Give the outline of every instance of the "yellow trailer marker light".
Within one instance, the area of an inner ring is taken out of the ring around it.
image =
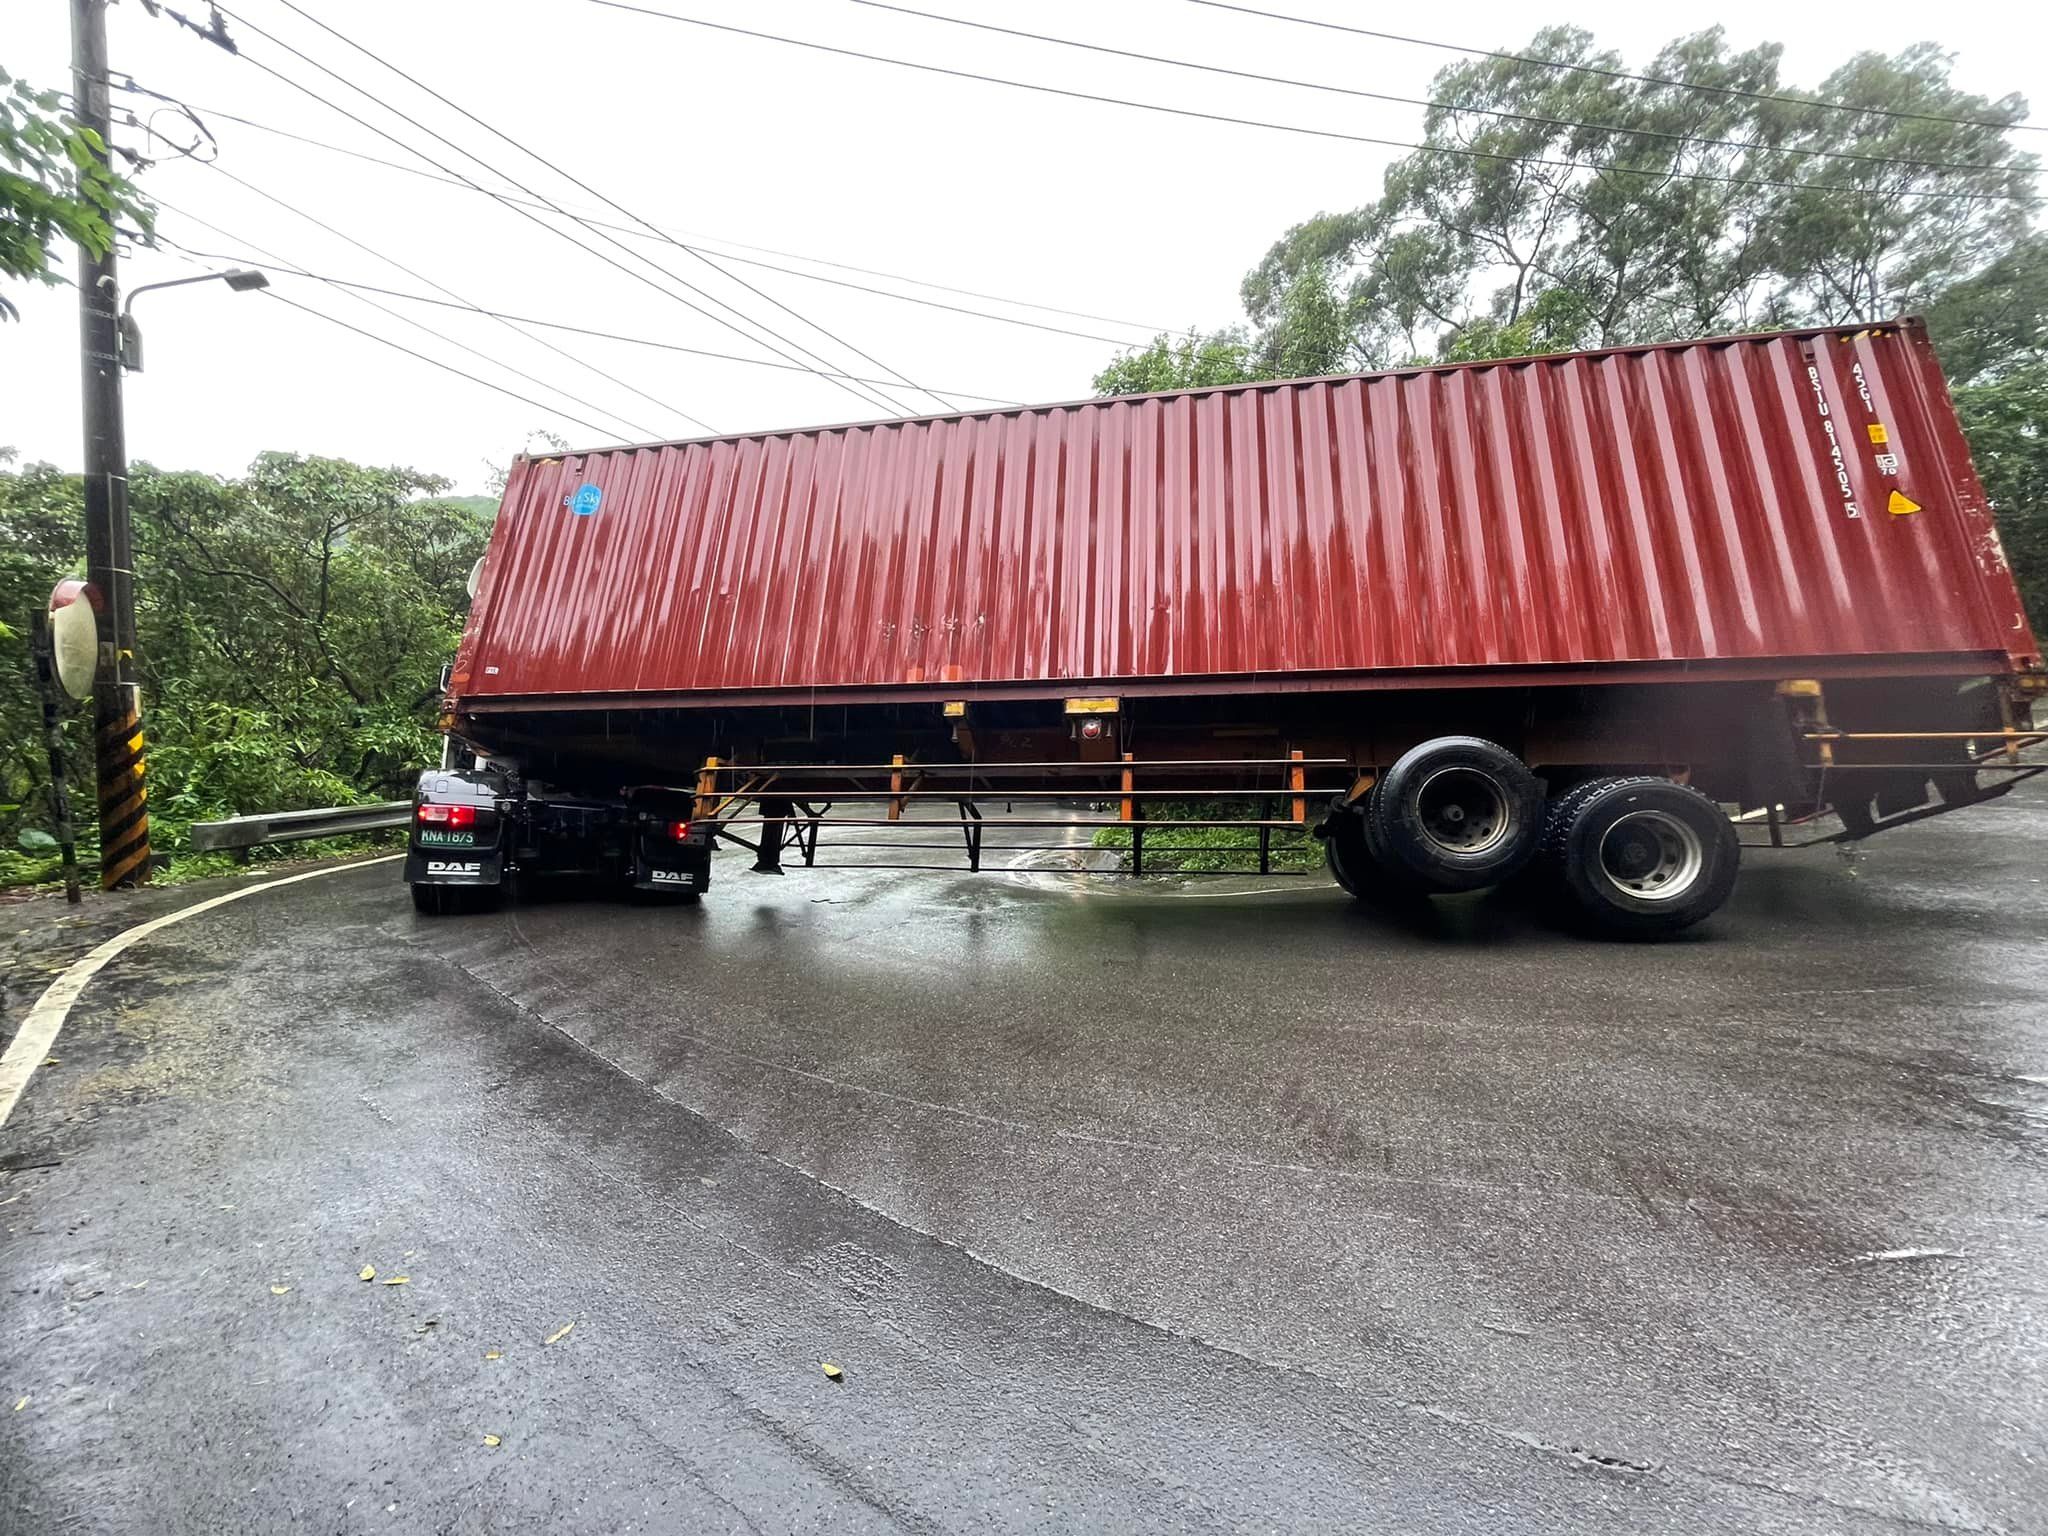
[[[966,713],[966,703],[962,701],[946,701],[942,706],[944,718],[963,718]]]
[[[1065,713],[1069,715],[1108,714],[1120,714],[1120,699],[1113,697],[1077,698],[1065,699]]]

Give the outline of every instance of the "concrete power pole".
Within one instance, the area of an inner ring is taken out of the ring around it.
[[[118,331],[119,293],[112,245],[103,257],[81,248],[80,313],[88,579],[101,596],[101,645],[95,688],[95,733],[102,888],[140,884],[149,874],[150,852],[139,684],[136,679],[133,568]],[[105,0],[70,0],[73,44],[74,108],[77,120],[106,143],[111,139]]]

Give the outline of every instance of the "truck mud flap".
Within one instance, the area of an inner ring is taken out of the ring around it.
[[[503,849],[464,850],[460,849],[408,849],[404,867],[404,880],[409,884],[492,886],[502,883]]]
[[[653,865],[643,861],[635,861],[633,887],[637,891],[679,894],[705,892],[710,884],[709,859],[700,865],[679,867]]]

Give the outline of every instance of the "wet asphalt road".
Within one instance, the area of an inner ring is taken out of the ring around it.
[[[132,949],[90,987],[0,1145],[0,1531],[914,1531],[1857,1532],[2048,1529],[2048,794],[2031,786],[2002,802],[1878,839],[1853,863],[1826,849],[1751,860],[1732,908],[1684,942],[1645,948],[1571,940],[1491,897],[1456,900],[1413,922],[1364,913],[1317,881],[1257,893],[1078,894],[1064,882],[847,872],[751,877],[735,859],[701,909],[542,899],[496,915],[418,919],[387,864],[308,882],[208,913]]]

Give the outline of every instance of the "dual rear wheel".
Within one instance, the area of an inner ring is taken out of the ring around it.
[[[1658,776],[1606,777],[1577,785],[1546,802],[1541,784],[1511,752],[1477,737],[1446,737],[1423,743],[1402,756],[1359,804],[1338,809],[1324,827],[1326,859],[1337,883],[1363,901],[1396,902],[1514,882],[1565,897],[1568,912],[1587,926],[1618,937],[1656,937],[1681,930],[1718,909],[1733,888],[1740,854],[1733,827],[1712,800],[1689,787]]]

